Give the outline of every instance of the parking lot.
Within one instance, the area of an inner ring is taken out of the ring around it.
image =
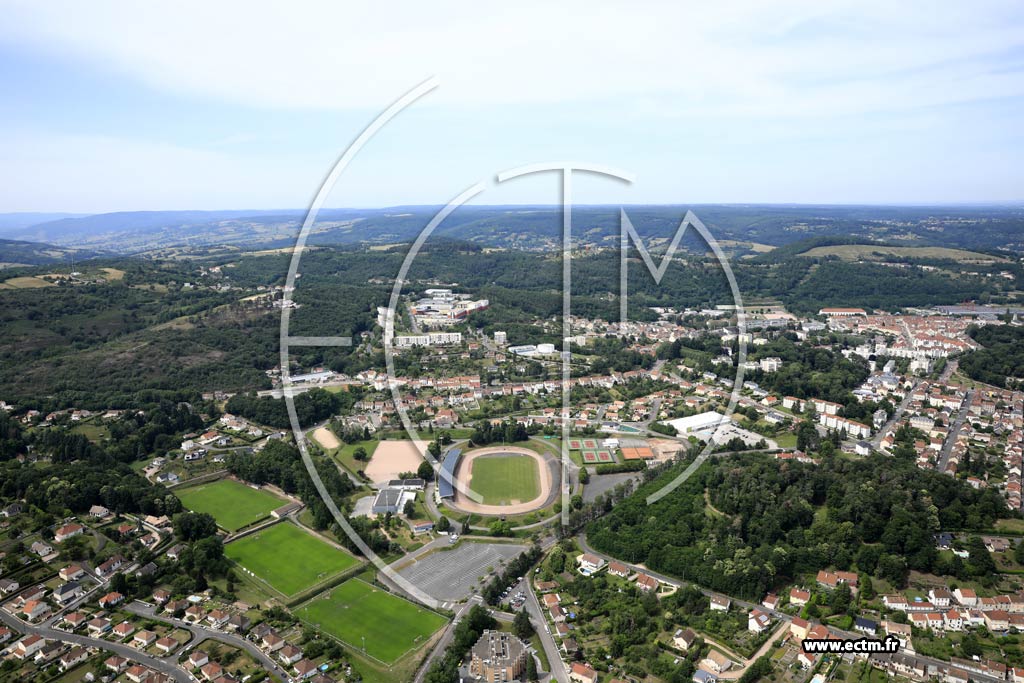
[[[753,447],[763,439],[767,444],[768,448],[778,448],[777,443],[773,440],[756,433],[744,429],[731,422],[726,422],[720,426],[713,434],[713,439],[716,444],[723,444],[734,438],[739,438],[748,446]],[[708,430],[697,434],[698,437],[707,440],[711,434]]]
[[[488,568],[497,569],[502,562],[506,562],[526,550],[525,546],[512,544],[480,543],[463,541],[455,549],[432,553],[414,564],[398,571],[400,575],[434,598],[444,601],[459,601],[471,595],[479,585],[479,579],[488,574]]]
[[[368,516],[372,514],[372,505],[375,497],[371,495],[356,500],[351,517],[364,516]]]

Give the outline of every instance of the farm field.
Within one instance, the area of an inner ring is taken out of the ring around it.
[[[960,262],[980,260],[994,262],[1006,260],[1000,257],[972,251],[942,247],[902,247],[865,244],[867,245],[839,245],[816,247],[800,254],[800,256],[813,257],[837,256],[844,260],[883,260],[884,256],[892,256],[906,258],[948,259]]]
[[[275,495],[263,490],[257,490],[232,479],[223,479],[217,481],[174,491],[185,507],[195,512],[212,514],[219,526],[229,531],[235,531],[265,517],[273,510],[283,505],[285,501]]]
[[[424,644],[428,638],[446,623],[445,617],[358,579],[351,579],[297,609],[295,614],[303,621],[319,628],[342,641],[354,650],[362,651],[364,635],[366,655],[391,665],[408,652]]]
[[[536,461],[528,456],[518,455],[480,457],[473,461],[470,487],[482,496],[484,505],[501,505],[513,503],[523,503],[535,499],[540,493]]]
[[[342,572],[355,565],[358,561],[345,551],[336,548],[289,522],[282,522],[228,544],[224,547],[225,555],[285,596],[291,596]]]
[[[9,289],[23,289],[49,287],[56,285],[41,278],[29,276],[21,276],[8,279],[0,284],[0,288]]]

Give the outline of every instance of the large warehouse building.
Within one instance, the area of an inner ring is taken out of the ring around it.
[[[724,422],[728,422],[728,418],[720,413],[712,411],[708,411],[694,415],[666,421],[666,424],[673,426],[679,435],[686,435],[702,431],[716,428]]]

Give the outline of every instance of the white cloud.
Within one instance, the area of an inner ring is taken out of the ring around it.
[[[9,209],[78,210],[303,206],[343,147],[385,104],[428,76],[437,75],[442,87],[392,123],[354,163],[328,203],[353,206],[445,201],[457,190],[494,170],[555,157],[601,161],[640,173],[641,182],[631,191],[580,187],[587,201],[873,201],[1013,197],[1019,184],[1020,141],[1009,98],[1024,96],[1024,6],[1017,2],[947,3],[795,0],[718,3],[542,3],[532,0],[501,8],[404,2],[383,4],[323,3],[297,8],[280,4],[237,2],[128,3],[96,1],[7,4],[0,22],[0,44],[18,56],[50,55],[63,70],[110,77],[127,93],[123,102],[83,101],[84,117],[52,87],[33,105],[68,113],[60,119],[20,117],[24,131],[0,131],[0,204]],[[118,106],[134,117],[134,95],[149,88],[169,95],[162,119],[124,126],[110,111]],[[502,189],[508,201],[536,201],[545,184]],[[203,118],[208,110],[232,120]]]
[[[748,0],[735,3],[519,3],[499,9],[452,3],[319,3],[306,5],[240,2],[186,3],[71,2],[27,3],[8,8],[0,36],[45,50],[57,50],[128,74],[158,88],[263,107],[335,109],[376,108],[432,74],[444,85],[429,103],[471,105],[515,103],[595,102],[624,97],[643,97],[670,114],[677,111],[732,115],[814,115],[871,111],[1024,94],[1021,71],[995,72],[989,62],[1024,43],[1024,23],[1019,3],[850,2],[828,3],[806,0],[772,3]]]

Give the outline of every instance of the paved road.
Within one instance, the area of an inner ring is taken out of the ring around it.
[[[287,680],[289,676],[276,661],[271,658],[254,644],[243,637],[234,634],[208,628],[164,615],[158,615],[155,606],[147,603],[136,601],[125,606],[125,611],[144,617],[176,626],[191,633],[193,637],[184,650],[190,650],[207,640],[216,640],[245,650],[258,661],[268,672]]]
[[[973,398],[974,391],[973,389],[966,392],[961,408],[950,429],[946,440],[943,445],[937,467],[937,470],[941,473],[945,473],[955,443],[969,411],[970,404]]]
[[[524,581],[519,584],[518,589],[523,591],[526,595],[526,601],[524,605],[531,619],[532,624],[540,640],[552,670],[550,673],[552,678],[560,683],[569,683],[569,679],[557,644],[548,629],[544,612],[533,590],[531,577],[527,576]]]
[[[54,619],[47,620],[43,625],[34,625],[28,624],[0,609],[0,620],[13,630],[26,634],[38,635],[46,639],[105,650],[142,664],[156,671],[167,674],[179,683],[195,683],[190,674],[174,665],[175,656],[168,660],[154,657],[122,643],[106,641],[57,629],[52,626]]]
[[[450,645],[454,636],[455,629],[462,619],[475,604],[484,604],[483,600],[478,596],[474,596],[456,611],[454,619],[447,626],[437,643],[425,659],[414,677],[414,683],[421,683],[435,660],[444,654]]]
[[[899,421],[912,400],[913,395],[922,380],[915,380],[911,389],[909,390],[892,415],[882,428],[877,431],[870,441],[870,443],[873,449],[878,449],[881,441],[886,433]]]

